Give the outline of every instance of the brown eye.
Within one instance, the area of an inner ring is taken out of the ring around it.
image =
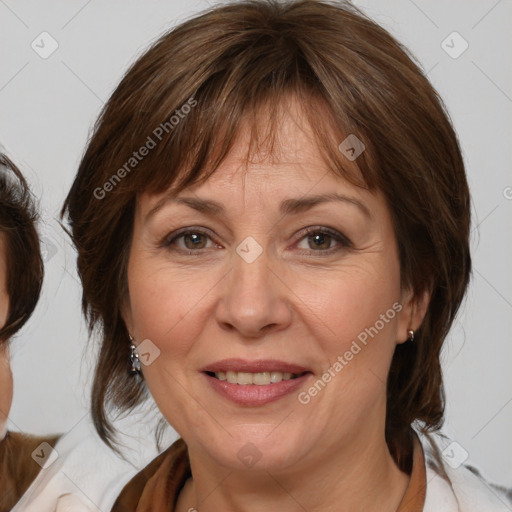
[[[188,249],[201,249],[205,247],[206,239],[205,235],[201,233],[191,233],[189,234],[182,235],[178,238],[183,238],[185,247]]]
[[[194,252],[212,247],[212,245],[208,246],[208,242],[211,241],[209,234],[204,231],[196,229],[194,230],[189,229],[169,235],[160,246],[179,251],[189,251]]]
[[[350,240],[342,234],[336,231],[325,228],[320,228],[314,227],[312,228],[307,228],[304,236],[299,241],[298,247],[303,254],[313,253],[318,253],[318,255],[328,255],[353,246]],[[307,247],[300,247],[300,244],[304,241],[307,245]],[[304,253],[303,249],[307,249]]]
[[[331,244],[332,238],[331,236],[325,233],[319,233],[307,236],[308,241],[311,248],[318,249],[329,249]]]

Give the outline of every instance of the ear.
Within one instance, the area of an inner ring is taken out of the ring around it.
[[[415,296],[412,289],[408,289],[403,292],[401,301],[402,307],[398,324],[397,333],[397,344],[405,343],[408,339],[408,331],[411,330],[415,331],[419,329],[427,311],[430,302],[431,294],[431,290],[427,289]]]

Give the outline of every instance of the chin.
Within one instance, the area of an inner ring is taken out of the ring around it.
[[[213,458],[223,465],[238,470],[243,469],[277,471],[284,470],[292,466],[302,459],[307,449],[305,432],[291,431],[275,425],[245,424],[229,429],[232,436],[224,436],[212,445],[216,447],[224,447],[228,448],[220,451],[216,449],[212,452],[211,445],[207,448]],[[229,441],[225,438],[229,437]]]

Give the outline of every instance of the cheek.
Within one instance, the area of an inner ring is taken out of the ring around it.
[[[315,324],[322,331],[319,340],[324,340],[325,347],[329,353],[338,348],[343,349],[345,345],[358,337],[363,340],[369,328],[375,327],[381,336],[386,338],[393,335],[392,330],[398,317],[397,313],[401,310],[400,299],[400,283],[398,262],[383,260],[385,261],[368,262],[368,264],[348,267],[339,272],[317,276],[310,280],[302,278],[294,283],[294,291],[306,308],[311,311],[311,318],[316,318]],[[375,336],[375,330],[370,330]]]
[[[311,397],[320,395],[317,405],[321,403],[329,415],[347,423],[347,412],[351,418],[363,418],[376,403],[384,401],[387,376],[396,345],[398,320],[402,306],[400,302],[400,281],[398,260],[391,258],[375,258],[366,265],[350,266],[336,274],[335,278],[327,275],[310,282],[305,280],[297,281],[294,290],[304,303],[303,309],[309,319],[306,324],[314,341],[311,350],[322,354],[322,375],[329,383],[321,393],[311,388]],[[320,390],[324,385],[317,385]]]
[[[176,431],[183,435],[194,426],[197,419],[202,417],[201,410],[196,411],[197,403],[190,399],[190,392],[186,392],[188,379],[187,366],[193,371],[190,354],[204,329],[203,322],[198,321],[198,315],[204,306],[202,301],[213,284],[203,279],[199,279],[185,272],[177,272],[166,269],[150,269],[150,264],[134,265],[128,276],[131,312],[134,330],[132,334],[138,342],[148,339],[158,348],[158,357],[148,366],[142,366],[142,370],[147,387],[163,415]],[[200,424],[194,428],[201,428]]]
[[[135,328],[134,335],[137,340],[150,339],[159,349],[163,356],[169,355],[169,361],[165,364],[173,364],[188,353],[195,340],[199,339],[204,325],[197,319],[208,300],[207,296],[218,280],[211,277],[211,273],[205,272],[198,279],[198,271],[192,272],[187,269],[176,271],[163,266],[156,268],[152,263],[134,262],[128,273],[131,310],[133,321]]]

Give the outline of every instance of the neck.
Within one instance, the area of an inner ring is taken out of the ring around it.
[[[329,456],[316,460],[300,461],[297,466],[278,472],[270,470],[232,470],[207,463],[189,448],[189,454],[193,479],[189,479],[179,497],[176,511],[181,512],[197,509],[201,512],[209,512],[221,510],[228,512],[233,511],[256,512],[271,509],[283,512],[302,510],[329,512],[341,512],[359,510],[370,512],[395,512],[406,490],[410,477],[399,470],[390,454],[383,435],[369,441],[367,435],[357,435],[349,444],[337,449],[331,445],[325,452]]]

